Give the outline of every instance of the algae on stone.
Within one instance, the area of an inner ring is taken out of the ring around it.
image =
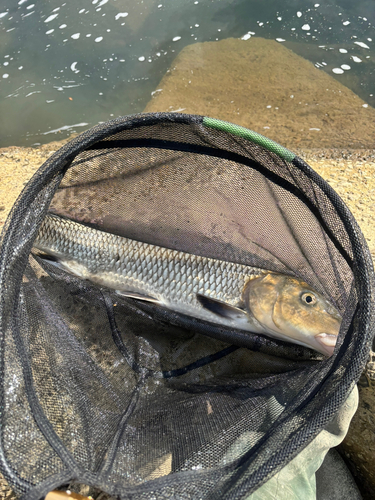
[[[247,40],[230,38],[215,42],[196,43],[185,47],[176,58],[158,86],[159,90],[154,95],[144,111],[178,111],[214,117],[244,126],[264,135],[291,149],[324,147],[329,148],[375,148],[375,108],[362,106],[367,104],[349,89],[311,63],[275,41],[256,37]]]

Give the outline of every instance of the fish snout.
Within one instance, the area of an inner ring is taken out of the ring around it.
[[[334,334],[321,333],[317,335],[316,334],[315,338],[321,348],[320,351],[324,354],[330,356],[333,354],[336,344],[338,336]]]

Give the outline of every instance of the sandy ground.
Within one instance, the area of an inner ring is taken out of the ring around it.
[[[375,189],[375,110],[363,107],[363,102],[348,89],[322,72],[318,72],[314,66],[275,42],[269,41],[247,45],[241,41],[231,39],[225,42],[198,44],[188,47],[181,52],[158,88],[164,89],[157,92],[145,111],[178,110],[212,116],[241,124],[270,137],[300,154],[340,195],[356,218],[365,236],[373,258],[375,258],[375,226],[373,220]],[[364,377],[360,386],[360,405],[341,450],[351,462],[353,470],[360,481],[365,498],[375,498],[375,419],[372,412],[375,407],[375,384]],[[43,162],[66,141],[61,141],[33,148],[12,147],[0,149],[0,230],[20,191]],[[13,498],[12,492],[8,489],[5,481],[0,481],[0,498]],[[317,72],[324,79],[317,82]],[[226,65],[226,70],[220,71],[220,65]],[[371,379],[373,371],[367,372]]]

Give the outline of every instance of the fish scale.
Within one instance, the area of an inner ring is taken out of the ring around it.
[[[142,293],[155,297],[164,305],[174,305],[175,310],[185,312],[187,305],[202,311],[198,315],[209,320],[212,313],[204,311],[196,298],[196,294],[203,294],[237,307],[241,302],[242,292],[247,280],[253,277],[264,274],[264,270],[248,266],[200,256],[170,249],[114,235],[53,214],[48,214],[41,225],[34,247],[57,258],[63,266],[82,277],[117,290]],[[75,269],[79,265],[79,272]]]

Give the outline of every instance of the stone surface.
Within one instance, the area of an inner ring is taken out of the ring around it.
[[[253,37],[248,40],[232,39],[194,44],[186,47],[181,51],[160,83],[145,111],[178,111],[209,116],[236,123],[256,131],[292,149],[322,147],[333,148],[375,148],[375,109],[369,106],[353,92],[329,75],[276,41]]]

